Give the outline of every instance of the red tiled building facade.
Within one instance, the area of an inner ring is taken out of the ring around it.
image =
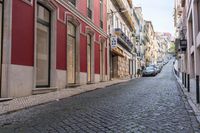
[[[106,16],[106,0],[0,0],[1,19],[0,23],[1,27],[1,89],[1,97],[17,97],[52,91],[57,89],[89,83],[94,83],[107,80],[109,79],[109,47],[107,43],[108,38],[106,32],[107,23]]]

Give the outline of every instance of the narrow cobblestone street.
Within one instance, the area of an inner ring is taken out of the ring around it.
[[[122,133],[126,132],[143,133],[187,133],[200,132],[198,123],[191,108],[187,102],[173,74],[172,67],[172,60],[163,68],[162,72],[155,77],[146,77],[138,79],[135,79],[129,82],[116,85],[68,98],[58,101],[38,106],[12,113],[0,116],[0,133],[42,133],[89,132],[117,132]]]

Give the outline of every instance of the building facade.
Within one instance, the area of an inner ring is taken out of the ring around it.
[[[164,33],[158,32],[156,32],[156,35],[155,33],[158,45],[158,50],[157,63],[161,63],[166,60],[168,47],[169,40],[165,38]]]
[[[200,75],[200,26],[200,1],[196,0],[175,0],[175,11],[174,16],[176,32],[176,44],[178,64],[178,68],[179,72],[183,72],[184,73],[189,74],[191,79],[195,79],[197,75]],[[184,44],[186,44],[187,45],[182,45],[183,40],[184,41],[188,42]]]
[[[0,0],[0,14],[1,46],[1,84],[0,97],[18,97],[47,92],[71,86],[75,86],[83,84],[105,81],[109,79],[109,47],[107,42],[108,38],[107,33],[107,0]]]
[[[114,78],[130,78],[134,76],[135,61],[133,48],[134,50],[133,37],[133,33],[135,30],[134,24],[132,20],[132,9],[131,11],[132,5],[132,0],[108,0],[108,10],[107,8],[108,16],[108,32],[111,38],[110,44],[111,46],[111,58],[110,62],[111,68],[111,77]]]
[[[146,47],[145,56],[145,60],[146,66],[147,66],[154,63],[154,57],[155,59],[154,54],[154,50],[153,52],[154,48],[154,44],[155,44],[154,40],[155,36],[155,32],[151,21],[145,21],[145,29],[146,37],[148,41]]]
[[[142,70],[145,66],[145,52],[146,48],[145,50],[146,43],[144,31],[144,25],[145,25],[142,12],[142,7],[135,7],[133,11],[133,15],[137,16],[133,18],[135,18],[136,30],[136,45],[137,61],[137,69],[138,69]]]

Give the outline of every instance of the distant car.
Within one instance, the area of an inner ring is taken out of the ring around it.
[[[165,66],[168,62],[168,60],[165,60],[164,62]]]
[[[157,71],[155,67],[151,66],[147,67],[143,70],[142,76],[155,76],[157,73]]]
[[[159,64],[155,67],[157,67],[159,74],[162,70],[162,67],[164,67],[160,64]]]

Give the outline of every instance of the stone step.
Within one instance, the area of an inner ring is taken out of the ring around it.
[[[0,98],[0,102],[3,102],[12,100],[14,98]]]
[[[58,88],[54,87],[50,88],[39,88],[32,90],[32,94],[34,95],[38,94],[42,94],[46,93],[53,92],[57,91]]]

